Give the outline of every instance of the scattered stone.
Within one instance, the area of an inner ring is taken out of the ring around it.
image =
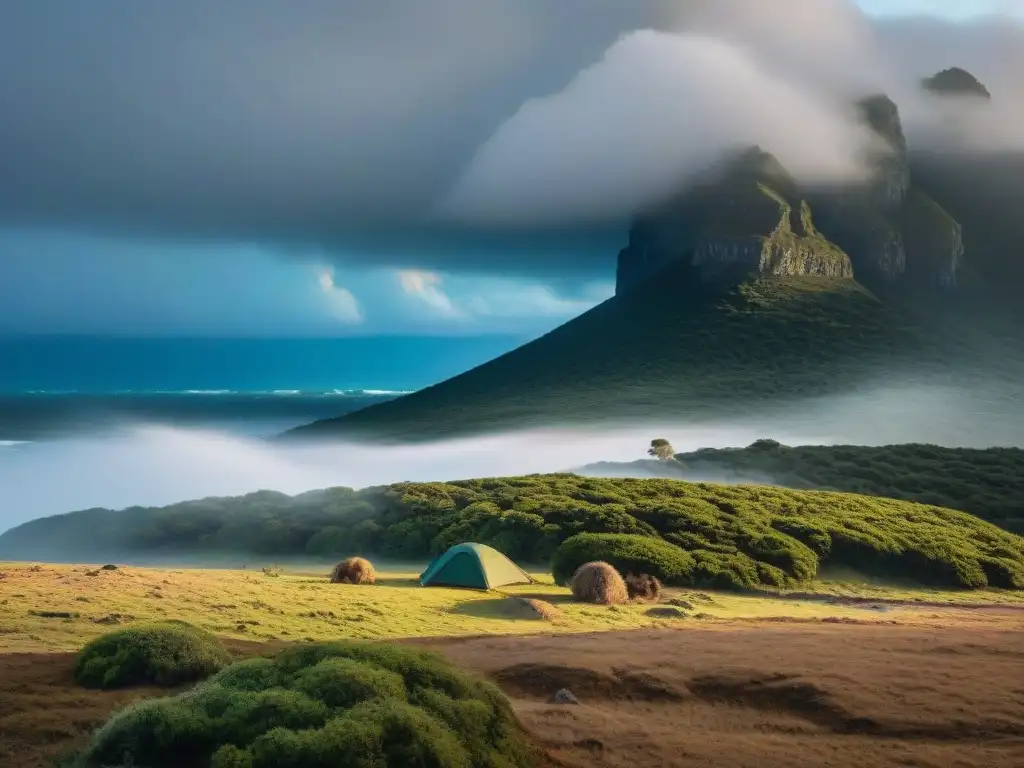
[[[567,688],[562,688],[557,691],[552,698],[552,703],[561,704],[579,705],[580,703],[574,694]]]
[[[119,570],[118,566],[113,564],[108,564],[101,566],[100,570],[110,571],[114,571]]]

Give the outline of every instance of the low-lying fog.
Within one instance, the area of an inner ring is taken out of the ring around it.
[[[1024,411],[1020,393],[1000,394],[917,386],[892,386],[836,398],[808,401],[754,420],[732,423],[634,425],[612,429],[549,429],[414,445],[377,447],[347,443],[327,445],[282,445],[215,431],[142,424],[113,433],[87,435],[54,441],[0,446],[0,531],[37,517],[97,506],[119,508],[135,505],[163,505],[211,495],[234,495],[265,488],[291,493],[338,485],[360,487],[405,480],[444,480],[568,470],[596,462],[628,462],[645,457],[645,448],[653,437],[667,437],[680,453],[703,447],[743,446],[766,436],[790,445],[851,443],[875,445],[908,442],[926,442],[960,447],[1024,446]]]

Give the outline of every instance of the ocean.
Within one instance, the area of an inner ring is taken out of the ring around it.
[[[519,345],[524,339],[505,336],[474,337],[364,337],[333,339],[132,339],[53,337],[0,339],[0,446],[40,440],[52,440],[139,424],[218,429],[249,436],[265,436],[318,419],[334,417],[432,384],[482,363]]]
[[[813,399],[797,398],[789,406],[751,418],[669,423],[653,414],[651,421],[615,428],[562,426],[413,445],[374,445],[340,442],[323,445],[284,444],[262,439],[315,419],[336,416],[437,382],[515,347],[520,340],[505,338],[453,339],[202,341],[31,340],[0,341],[0,531],[38,517],[94,507],[160,506],[209,496],[237,495],[263,489],[292,493],[333,486],[363,487],[402,481],[440,481],[572,470],[595,462],[627,462],[644,457],[652,437],[668,438],[678,451],[743,446],[766,436],[790,445],[928,442],[950,446],[1024,445],[1024,418],[1019,391],[956,388],[934,383],[887,381],[841,396]]]

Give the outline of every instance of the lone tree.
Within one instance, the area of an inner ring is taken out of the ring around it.
[[[651,441],[650,447],[647,452],[649,456],[662,461],[668,461],[674,459],[675,452],[668,440],[659,438]]]

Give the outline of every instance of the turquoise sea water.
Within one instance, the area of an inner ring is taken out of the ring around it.
[[[0,443],[52,438],[118,424],[139,422],[217,428],[248,434],[264,434],[347,412],[438,382],[482,363],[519,345],[525,340],[506,336],[476,337],[375,337],[332,339],[134,339],[50,337],[0,339]]]

